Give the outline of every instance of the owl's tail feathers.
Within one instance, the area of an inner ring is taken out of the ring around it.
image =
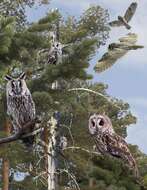
[[[35,120],[28,125],[29,126],[25,128],[23,132],[23,137],[21,137],[22,142],[27,146],[25,147],[32,148],[33,148],[33,145],[35,141],[35,134],[33,134],[34,131],[36,127],[36,124],[38,124],[42,122],[38,119],[40,118],[36,118]]]
[[[24,143],[26,147],[30,148],[34,146],[33,145],[35,141],[35,137],[33,136],[29,136],[31,137],[26,137],[21,139],[23,143]]]

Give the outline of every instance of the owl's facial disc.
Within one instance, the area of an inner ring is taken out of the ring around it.
[[[17,96],[21,95],[22,91],[22,84],[21,80],[13,80],[11,81],[12,91],[15,96]]]

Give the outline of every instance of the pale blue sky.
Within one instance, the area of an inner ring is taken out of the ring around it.
[[[130,52],[116,63],[112,68],[108,70],[101,74],[97,74],[93,72],[93,67],[97,60],[99,59],[103,52],[105,52],[108,44],[100,49],[97,54],[93,59],[89,71],[94,73],[94,80],[99,82],[103,82],[109,85],[108,93],[113,96],[121,99],[127,102],[131,105],[131,110],[138,119],[138,121],[136,125],[128,127],[128,136],[127,140],[131,143],[139,146],[141,150],[147,153],[147,119],[146,115],[147,111],[147,91],[145,85],[147,78],[147,59],[146,61],[147,49],[147,0],[136,0],[138,3],[138,8],[135,15],[131,21],[132,28],[130,32],[134,32],[138,34],[138,44],[144,45],[146,48],[136,51]],[[124,12],[131,2],[136,1],[128,0],[51,0],[51,4],[47,7],[46,6],[35,10],[27,10],[28,17],[31,21],[35,21],[44,16],[47,11],[51,8],[58,8],[65,16],[70,15],[78,16],[87,8],[92,4],[96,4],[100,5],[104,8],[108,9],[112,20],[120,14],[124,14]],[[128,33],[124,27],[112,29],[109,42],[115,42],[119,38],[123,36]]]

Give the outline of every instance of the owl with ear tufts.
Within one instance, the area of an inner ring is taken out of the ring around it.
[[[96,151],[100,152],[103,155],[110,155],[114,157],[122,159],[129,167],[130,169],[134,171],[134,173],[135,177],[139,177],[137,165],[135,160],[132,155],[126,142],[122,137],[115,133],[111,121],[109,117],[105,115],[101,115],[95,114],[89,118],[89,132],[91,135],[95,143],[96,147]]]
[[[25,81],[26,76],[25,73],[22,73],[18,78],[14,78],[10,76],[6,75],[5,78],[7,81],[6,89],[7,105],[7,113],[10,117],[12,121],[13,128],[15,133],[20,131],[19,130],[24,127],[23,126],[29,122],[33,121],[35,118],[35,105],[30,92]],[[28,146],[33,144],[34,139],[31,135],[30,137],[23,138],[22,141]],[[30,126],[24,133],[26,134],[32,132],[34,128],[34,126]]]

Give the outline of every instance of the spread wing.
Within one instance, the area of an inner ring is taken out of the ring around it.
[[[118,27],[123,25],[121,21],[117,20],[111,22],[108,24],[112,27]]]
[[[95,71],[99,73],[104,71],[109,68],[114,64],[129,51],[132,50],[139,49],[137,48],[141,48],[144,46],[139,46],[135,45],[137,41],[137,35],[132,33],[129,33],[128,35],[119,39],[119,43],[114,43],[109,45],[108,50],[108,52],[104,54],[100,60],[99,60],[94,69],[95,69]]]
[[[135,45],[137,41],[137,34],[133,33],[128,33],[126,36],[119,39],[120,43],[124,44],[128,45],[126,44],[131,45]]]
[[[99,60],[94,69],[95,69],[95,71],[99,73],[104,71],[106,70],[114,64],[116,64],[114,63],[124,55],[128,52],[127,51],[123,49],[115,48],[114,50],[110,50],[102,56],[103,57]]]
[[[137,8],[137,4],[138,3],[135,2],[131,3],[131,4],[127,10],[124,16],[125,20],[128,22],[131,20],[135,13]]]

